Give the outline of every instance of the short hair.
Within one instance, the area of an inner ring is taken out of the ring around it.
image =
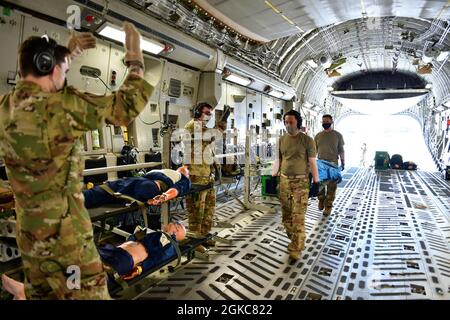
[[[43,37],[31,36],[22,43],[20,47],[18,52],[19,62],[19,70],[21,77],[25,77],[30,74],[37,77],[41,75],[34,62],[34,58],[36,54],[42,51],[51,46],[51,42],[55,43],[54,50],[55,65],[59,65],[64,62],[67,55],[70,55],[70,52],[68,48],[64,46],[56,44],[54,40],[50,38],[47,39]]]
[[[283,123],[285,120],[286,116],[294,116],[296,118],[297,122],[297,128],[300,129],[302,124],[302,118],[299,112],[298,112],[294,110],[291,110],[287,112],[283,115]]]
[[[213,108],[209,103],[205,102],[199,102],[194,109],[194,112],[193,117],[196,119],[200,118],[202,113],[203,108],[206,107],[210,109],[214,109]]]
[[[323,118],[330,118],[328,119],[333,120],[332,116],[330,114],[326,114],[321,117]]]

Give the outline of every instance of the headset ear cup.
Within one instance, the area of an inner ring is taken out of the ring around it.
[[[196,119],[200,118],[201,114],[201,112],[203,108],[206,105],[203,103],[201,103],[197,105],[196,106],[194,109],[194,113],[193,115],[195,119]]]
[[[53,69],[55,65],[55,59],[52,53],[46,50],[36,54],[35,59],[35,64],[36,68],[39,72],[42,75],[46,75],[50,74]]]
[[[196,106],[193,111],[193,115],[194,119],[198,119],[198,109]]]

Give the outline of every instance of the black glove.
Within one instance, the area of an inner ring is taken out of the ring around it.
[[[228,118],[230,115],[231,111],[231,107],[228,105],[224,105],[223,111],[220,121],[226,122]]]
[[[214,168],[214,180],[216,181],[221,180],[222,175],[221,168],[221,164],[214,162],[213,166]]]
[[[345,165],[344,163],[341,163],[341,171],[344,171]]]
[[[317,182],[314,183],[313,182],[310,188],[309,195],[308,197],[310,198],[313,197],[317,197],[319,192],[319,183]]]

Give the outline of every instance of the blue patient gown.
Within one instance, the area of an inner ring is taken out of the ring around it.
[[[139,240],[145,248],[148,254],[148,258],[141,263],[142,270],[145,272],[165,262],[169,259],[176,256],[176,251],[172,242],[167,237],[167,236],[160,231],[155,231],[145,235],[143,239]],[[124,249],[107,244],[105,247],[98,247],[98,249],[102,262],[108,265],[113,269],[121,276],[126,274],[133,270],[134,266],[133,260],[130,254],[126,251]],[[113,286],[114,282],[112,275],[108,274],[108,287]],[[129,239],[129,241],[137,241],[133,234]],[[171,238],[176,242],[174,234]]]
[[[142,177],[133,177],[107,182],[107,184],[113,191],[126,195],[143,202],[162,194],[154,180],[159,180],[165,183],[169,189],[174,188],[178,190],[180,196],[188,192],[191,187],[191,181],[182,174],[180,180],[174,184],[172,180],[164,174],[160,172],[151,172]],[[83,191],[85,202],[85,207],[89,209],[111,203],[121,203],[124,201],[111,195],[99,186],[95,186],[94,188]]]

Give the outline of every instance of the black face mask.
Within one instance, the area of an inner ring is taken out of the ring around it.
[[[322,123],[322,127],[326,130],[330,128],[332,124],[330,123]]]

